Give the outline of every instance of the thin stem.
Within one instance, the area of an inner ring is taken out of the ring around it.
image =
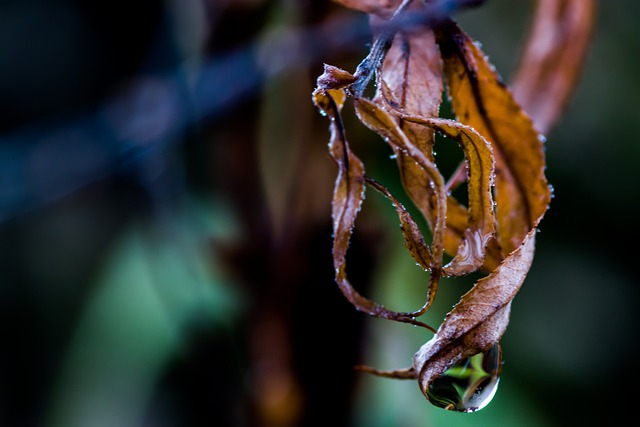
[[[467,181],[467,175],[466,166],[463,160],[458,166],[454,172],[450,177],[445,186],[445,190],[449,193],[456,189],[460,185]]]
[[[396,370],[379,370],[366,365],[356,365],[355,369],[360,371],[369,373],[374,375],[388,378],[401,379],[409,379],[413,380],[418,378],[418,377],[413,367],[409,368],[402,369]]]

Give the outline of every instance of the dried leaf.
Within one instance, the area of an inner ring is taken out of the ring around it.
[[[371,179],[367,179],[367,182],[391,201],[397,213],[401,223],[401,230],[404,236],[405,244],[411,255],[421,267],[426,270],[430,270],[433,263],[432,255],[424,240],[419,228],[406,208],[383,186],[379,183]]]
[[[389,51],[383,65],[381,76],[402,109],[410,114],[425,117],[437,117],[442,99],[443,83],[440,55],[433,33],[429,28],[419,33],[410,35],[399,33]],[[410,157],[406,156],[402,150],[394,148],[402,181],[407,194],[426,219],[431,229],[434,229],[436,212],[434,203],[434,194],[429,184],[429,178],[419,165]],[[434,133],[430,127],[412,123],[400,119],[399,126],[413,144],[433,162],[436,162],[433,155]]]
[[[536,228],[549,206],[551,191],[546,179],[543,140],[530,118],[519,105],[474,41],[446,16],[454,9],[482,4],[476,0],[433,2],[354,0],[335,0],[343,5],[370,13],[379,33],[368,55],[353,75],[328,65],[319,81],[317,104],[332,120],[331,153],[340,170],[334,195],[334,260],[337,281],[343,293],[357,308],[375,316],[412,323],[429,308],[434,299],[440,275],[467,275],[482,266],[488,275],[476,283],[449,312],[433,338],[416,352],[411,369],[381,371],[367,367],[358,367],[363,371],[394,378],[417,378],[421,389],[427,398],[430,383],[456,362],[488,350],[498,344],[508,325],[511,302],[525,279],[533,260]],[[411,313],[391,312],[359,295],[347,281],[344,271],[346,250],[356,214],[362,202],[363,179],[391,200],[399,217],[406,246],[418,264],[431,271],[427,301],[421,310]],[[352,97],[356,113],[361,122],[381,136],[396,153],[403,183],[408,194],[429,223],[433,236],[430,250],[407,210],[385,187],[364,175],[364,167],[349,150],[340,121],[339,109],[346,94]],[[532,78],[535,82],[520,87],[523,92],[535,90],[536,85],[558,84],[558,92],[545,101],[530,94],[526,100],[543,130],[553,123],[536,111],[538,103],[559,112],[570,91],[570,84],[575,78],[584,46],[573,56],[567,44],[558,42],[539,58],[525,57],[524,62],[540,69]],[[539,39],[543,23],[564,26],[583,44],[592,25],[591,16],[580,26],[569,19],[592,9],[592,4],[580,7],[577,0],[559,0],[547,6],[559,14],[554,17],[540,11],[534,32]],[[446,184],[436,165],[433,149],[435,131],[457,141],[465,154],[465,161]],[[458,121],[437,118],[443,90],[442,75],[446,78],[448,94]],[[467,180],[468,208],[446,192]],[[378,86],[375,102],[364,97],[363,92],[376,72]],[[566,68],[547,63],[552,56],[569,64]],[[442,266],[444,249],[454,257],[448,265]],[[545,43],[529,44],[531,52]],[[331,89],[340,100],[334,104]],[[540,0],[539,9],[548,1]]]
[[[454,255],[458,252],[468,228],[468,218],[469,214],[467,208],[452,196],[448,196],[447,201],[447,211],[445,240],[444,244],[445,250],[448,254]],[[503,258],[500,249],[496,239],[490,239],[485,248],[483,269],[487,271],[493,271],[499,264]]]
[[[473,40],[451,20],[436,30],[437,41],[441,50],[448,89],[454,111],[459,121],[472,127],[491,142],[496,162],[495,197],[498,222],[498,239],[503,257],[518,248],[528,232],[538,224],[548,207],[552,195],[544,174],[545,164],[543,143],[531,120],[522,110]]]
[[[482,265],[485,258],[487,243],[494,237],[496,230],[496,221],[493,203],[492,191],[494,172],[494,160],[491,147],[487,141],[472,128],[450,120],[440,119],[419,120],[415,117],[402,116],[407,120],[417,123],[424,123],[449,138],[456,140],[464,150],[468,174],[468,196],[467,223],[463,233],[463,237],[453,259],[444,269],[445,274],[452,276],[465,275],[477,270]]]
[[[534,254],[536,230],[531,230],[526,236],[521,246],[511,253],[496,270],[486,277],[478,281],[470,291],[466,293],[448,314],[433,338],[421,347],[414,357],[413,369],[417,374],[420,387],[425,396],[430,383],[444,372],[447,367],[464,358],[486,351],[501,339],[508,324],[511,302],[522,284],[531,266]]]
[[[543,133],[548,133],[561,116],[578,80],[590,41],[595,21],[596,0],[538,0],[532,27],[528,39],[527,44],[511,86],[514,97],[533,119],[538,130]]]
[[[358,118],[368,127],[379,134],[394,148],[413,160],[421,169],[429,181],[428,187],[430,187],[435,195],[436,220],[433,230],[433,238],[431,252],[433,257],[432,274],[438,274],[442,266],[443,245],[445,226],[444,220],[446,215],[446,195],[444,187],[444,179],[435,165],[405,134],[400,128],[394,117],[381,107],[365,98],[355,98],[354,104]]]
[[[464,228],[458,231],[462,237],[453,259],[445,268],[444,273],[451,276],[465,275],[477,270],[484,262],[486,245],[494,236],[496,229],[496,221],[493,206],[492,188],[494,173],[494,160],[490,144],[472,128],[451,120],[419,117],[408,114],[399,109],[394,112],[402,119],[411,123],[428,127],[458,142],[464,151],[468,176],[468,193],[469,205]]]
[[[333,231],[334,236],[333,245],[333,257],[336,281],[345,297],[357,307],[371,314],[375,312],[377,304],[360,295],[349,283],[346,274],[346,255],[350,239],[357,215],[361,207],[364,196],[364,166],[350,149],[346,139],[340,115],[341,102],[337,104],[330,93],[341,94],[340,98],[345,99],[342,89],[330,92],[319,88],[314,91],[313,98],[314,102],[319,109],[331,119],[331,134],[329,149],[331,156],[338,166],[338,173],[335,184],[332,205]]]
[[[328,64],[324,64],[324,73],[317,78],[317,87],[328,90],[338,89],[342,89],[347,87],[355,82],[355,77],[350,73],[337,67]]]
[[[424,327],[433,331],[431,327],[415,319],[411,313],[403,313],[391,311],[358,293],[349,282],[346,272],[346,255],[356,218],[363,202],[365,177],[364,172],[364,165],[350,149],[345,134],[340,112],[345,96],[343,89],[325,90],[319,85],[314,92],[312,98],[316,106],[331,119],[331,134],[329,149],[331,156],[338,166],[338,173],[335,184],[332,205],[333,231],[333,260],[335,272],[335,280],[344,296],[359,310],[375,317],[385,318]],[[334,101],[334,95],[338,98],[339,102]]]

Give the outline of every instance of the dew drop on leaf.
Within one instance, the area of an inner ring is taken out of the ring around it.
[[[428,399],[433,405],[448,410],[460,412],[472,412],[480,410],[490,403],[497,390],[502,366],[502,357],[500,345],[496,343],[493,347],[486,352],[477,354],[462,360],[450,367],[439,377],[430,384],[427,391]]]

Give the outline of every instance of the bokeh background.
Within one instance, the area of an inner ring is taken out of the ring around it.
[[[368,51],[368,18],[326,0],[180,0],[94,3],[77,0],[3,0],[0,4],[0,426],[15,427],[368,426],[527,426],[606,425],[619,413],[633,413],[639,312],[637,266],[640,143],[635,126],[640,122],[638,65],[640,60],[639,2],[633,0],[599,1],[596,28],[582,77],[565,115],[547,137],[548,176],[556,195],[541,225],[533,268],[512,305],[511,323],[503,339],[504,366],[499,390],[490,406],[474,414],[455,414],[430,406],[414,382],[378,378],[355,372],[352,366],[362,362],[383,369],[406,367],[419,346],[431,337],[427,331],[364,316],[347,303],[332,280],[330,198],[336,170],[327,153],[328,123],[311,104],[311,92],[324,62],[352,71]],[[392,308],[405,311],[420,307],[428,280],[405,252],[391,204],[369,191],[349,253],[349,276],[358,290]],[[462,12],[454,18],[479,42],[508,84],[524,41],[534,1],[489,0],[480,8]],[[371,176],[388,185],[401,198],[395,165],[385,144],[346,115],[349,137]],[[436,325],[472,282],[468,280],[446,281],[425,321]],[[442,142],[437,154],[450,169],[461,156]]]

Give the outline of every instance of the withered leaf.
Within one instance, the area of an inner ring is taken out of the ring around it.
[[[351,303],[359,310],[375,317],[385,318],[420,326],[433,330],[430,326],[418,321],[409,313],[402,313],[389,310],[362,295],[355,290],[347,278],[346,269],[346,256],[355,221],[363,201],[365,180],[364,165],[360,160],[350,149],[345,134],[340,112],[345,95],[343,89],[326,90],[319,87],[314,92],[312,98],[315,104],[331,121],[331,134],[329,146],[330,155],[338,166],[338,173],[335,184],[332,203],[333,233],[333,260],[335,272],[335,280],[344,296]],[[334,101],[333,95],[337,97],[339,102]]]
[[[331,136],[329,144],[329,150],[332,157],[338,166],[338,175],[334,189],[333,208],[332,212],[334,233],[347,243],[337,245],[334,250],[339,259],[343,259],[354,222],[362,203],[364,190],[364,165],[350,149],[346,139],[340,115],[340,110],[345,97],[343,90],[335,90],[327,91],[318,88],[313,95],[314,104],[331,119]]]
[[[511,302],[521,286],[531,266],[534,254],[536,229],[527,234],[521,246],[506,257],[502,264],[488,276],[478,281],[474,287],[468,291],[447,315],[434,337],[420,348],[413,359],[413,371],[417,374],[420,387],[425,397],[430,383],[444,372],[447,367],[464,358],[486,351],[502,337],[508,324]]]
[[[469,229],[469,216],[468,209],[464,206],[456,199],[450,195],[447,199],[447,212],[445,242],[445,251],[449,254],[456,255],[463,241],[465,235]],[[492,239],[487,242],[485,249],[483,269],[487,271],[493,271],[502,260],[502,256],[501,251],[496,239]]]
[[[494,173],[494,160],[491,147],[487,141],[472,128],[451,120],[441,119],[428,119],[412,116],[402,115],[403,119],[416,123],[423,123],[449,138],[456,140],[464,151],[468,173],[468,196],[467,225],[463,233],[463,237],[453,259],[444,269],[445,275],[456,276],[465,275],[475,271],[482,265],[485,258],[487,243],[494,237],[496,229],[496,221],[493,204],[492,189]]]
[[[440,47],[448,89],[454,111],[459,121],[472,127],[492,143],[496,164],[495,195],[498,223],[498,240],[503,257],[519,247],[526,234],[538,224],[548,207],[552,195],[544,173],[545,165],[543,143],[531,120],[521,109],[477,45],[451,20],[436,30],[437,41]]]
[[[402,204],[402,203],[391,194],[386,187],[371,179],[367,179],[367,182],[391,201],[401,222],[401,230],[404,236],[405,244],[411,255],[422,268],[426,270],[430,270],[433,263],[431,252],[425,242],[421,232],[411,215]]]
[[[364,172],[364,165],[350,149],[346,139],[340,115],[340,110],[342,102],[336,103],[331,94],[338,95],[338,99],[344,99],[343,90],[334,90],[330,93],[322,89],[315,89],[313,96],[313,101],[320,110],[331,119],[331,135],[329,145],[329,153],[338,166],[338,172],[334,189],[332,207],[333,229],[334,236],[333,245],[333,257],[336,274],[336,281],[346,298],[353,303],[363,304],[363,306],[373,309],[375,305],[358,294],[349,284],[346,277],[346,255],[355,220],[363,202],[365,181]]]
[[[398,33],[384,61],[381,76],[383,82],[387,85],[400,106],[407,113],[425,117],[437,117],[442,99],[443,87],[443,78],[439,51],[433,33],[429,28],[419,33],[410,34]],[[409,156],[393,146],[396,157],[402,182],[409,197],[425,218],[431,229],[435,226],[435,211],[433,191],[429,185],[429,178],[420,166]],[[405,134],[431,161],[435,162],[433,154],[434,132],[430,127],[405,121],[400,118],[399,125]]]
[[[548,133],[561,116],[578,80],[590,41],[595,21],[596,0],[537,0],[535,15],[524,52],[520,59],[516,74],[510,85],[515,98],[533,119],[538,130],[543,133]]]
[[[468,197],[469,201],[468,214],[465,219],[465,228],[456,231],[463,237],[459,241],[459,247],[453,251],[454,259],[445,268],[445,274],[452,276],[466,275],[476,270],[482,265],[485,258],[487,244],[494,236],[496,229],[496,220],[493,207],[492,187],[494,176],[494,160],[490,144],[472,128],[451,120],[423,117],[412,115],[400,109],[386,85],[381,84],[382,97],[393,111],[400,119],[415,125],[425,126],[457,141],[462,148],[465,156],[468,179]],[[447,218],[447,229],[449,220]],[[454,213],[459,214],[459,210]],[[454,219],[459,222],[458,218]]]
[[[317,78],[317,84],[318,88],[329,90],[342,89],[347,87],[355,82],[355,77],[350,73],[337,67],[328,64],[324,64],[324,73]]]
[[[429,181],[427,186],[431,188],[435,196],[436,220],[433,230],[433,236],[431,253],[433,257],[432,274],[439,274],[442,266],[443,242],[444,238],[446,209],[446,195],[444,187],[444,179],[435,165],[405,134],[400,128],[394,117],[383,108],[375,103],[365,98],[355,98],[354,103],[355,109],[359,119],[368,127],[379,134],[393,147],[412,159],[421,169]]]
[[[353,74],[326,65],[313,100],[332,120],[331,154],[339,167],[333,203],[334,231],[334,263],[337,281],[344,295],[360,310],[375,316],[417,324],[414,318],[423,314],[433,302],[441,275],[466,275],[482,267],[488,275],[476,283],[449,312],[431,340],[415,354],[412,368],[395,371],[380,371],[365,366],[359,369],[380,375],[398,378],[416,378],[427,399],[429,384],[449,367],[463,359],[486,351],[499,342],[508,325],[511,303],[526,277],[533,260],[537,227],[548,208],[552,193],[545,177],[544,141],[538,130],[548,128],[553,123],[536,109],[548,108],[559,113],[571,89],[569,82],[575,80],[584,45],[571,55],[565,43],[529,45],[532,53],[521,64],[532,64],[531,84],[520,86],[522,101],[536,116],[537,129],[528,114],[521,107],[476,43],[448,17],[427,15],[441,13],[439,2],[335,0],[343,5],[370,13],[379,33],[369,54]],[[398,215],[407,248],[418,264],[431,272],[427,301],[421,310],[410,313],[391,312],[358,294],[345,278],[345,256],[357,212],[361,205],[365,181],[392,201]],[[390,145],[396,155],[403,184],[408,195],[427,220],[433,235],[430,249],[426,244],[418,227],[402,204],[382,185],[364,175],[364,167],[348,148],[339,113],[345,95],[352,97],[357,117]],[[541,11],[548,0],[540,0],[535,34],[542,38],[544,24],[564,27],[583,43],[592,24],[590,14],[587,23],[575,24],[570,19],[592,11],[593,5],[577,6],[579,0],[559,0],[548,6],[557,16]],[[466,160],[446,184],[436,164],[433,149],[435,132],[456,141],[462,149]],[[457,121],[437,118],[443,91],[443,76]],[[464,206],[447,192],[466,180],[469,199]],[[363,93],[375,73],[378,85],[375,100],[368,100]],[[544,90],[534,89],[546,84],[557,85],[558,93],[544,101]],[[483,2],[461,0],[452,2],[453,9]],[[551,57],[570,65],[565,68],[548,63]],[[404,18],[425,19],[408,29],[402,25],[413,22]],[[445,249],[454,259],[442,266]],[[543,47],[548,49],[539,57],[530,56]],[[420,12],[414,16],[405,15],[410,10]]]

